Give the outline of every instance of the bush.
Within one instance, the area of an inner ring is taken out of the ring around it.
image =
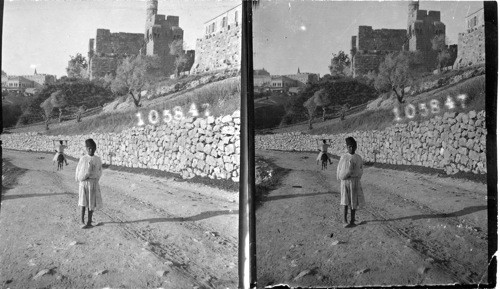
[[[2,123],[3,127],[10,127],[15,126],[19,119],[22,113],[20,105],[15,105],[3,104],[2,107]]]
[[[68,116],[70,112],[74,110],[73,108],[84,105],[89,109],[95,108],[101,106],[105,103],[112,100],[113,96],[112,92],[108,89],[102,86],[97,82],[84,79],[70,78],[65,78],[64,82],[60,80],[56,82],[56,83],[44,86],[42,90],[33,97],[28,99],[27,103],[22,106],[22,115],[19,120],[19,123],[23,125],[41,121],[43,120],[43,110],[40,106],[51,94],[57,91],[61,91],[65,93],[68,105],[64,110],[63,115]]]

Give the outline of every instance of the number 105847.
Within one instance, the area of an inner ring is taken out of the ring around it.
[[[164,109],[161,117],[157,110],[150,110],[146,119],[149,123],[153,125],[160,124],[161,122],[165,124],[170,122],[174,120],[179,121],[186,118],[181,106],[177,106],[172,109],[172,111],[169,109]],[[192,117],[199,117],[200,113],[194,103],[192,103],[188,112]],[[136,114],[138,121],[137,126],[142,126],[146,124],[141,111]],[[204,108],[203,116],[207,117],[210,116],[209,104],[206,103],[202,105],[203,110]]]
[[[423,117],[426,117],[432,114],[437,114],[441,112],[440,100],[433,99],[426,103],[418,103],[418,107],[416,104],[409,104],[404,107],[404,116],[409,119],[413,119],[417,114]],[[451,110],[456,108],[455,99],[449,96],[445,100],[444,106]],[[395,117],[394,121],[402,121],[403,119],[402,113],[398,107],[395,107],[393,110]],[[460,102],[462,108],[465,108],[465,100],[467,96],[464,94],[456,96],[456,100]]]

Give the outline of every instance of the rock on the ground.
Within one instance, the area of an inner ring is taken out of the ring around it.
[[[32,278],[34,279],[38,279],[38,278],[47,274],[51,274],[53,273],[53,269],[45,269],[40,271]]]
[[[428,267],[421,267],[419,268],[418,269],[418,273],[422,275],[426,273],[429,269]]]
[[[160,270],[155,273],[160,277],[166,276],[168,272],[169,271],[164,270]]]
[[[108,273],[108,270],[105,269],[94,273],[94,275],[99,276],[97,275],[102,275]]]
[[[366,269],[359,270],[355,272],[355,275],[360,275],[368,272],[371,270],[368,268],[364,268]]]
[[[330,246],[334,246],[339,244],[339,242],[340,241],[337,240],[333,241],[330,245]]]
[[[299,273],[294,279],[294,281],[296,281],[307,275],[311,273],[311,270],[307,269],[309,270],[305,270]]]

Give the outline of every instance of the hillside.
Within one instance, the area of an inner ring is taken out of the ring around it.
[[[97,107],[93,110],[89,110],[80,123],[72,119],[58,123],[56,119],[51,119],[50,130],[45,131],[44,123],[40,122],[26,126],[20,126],[8,130],[8,132],[14,133],[35,131],[40,133],[52,135],[70,135],[97,132],[120,132],[125,129],[138,125],[141,120],[147,124],[150,114],[154,114],[153,109],[159,116],[158,122],[163,120],[162,115],[163,111],[168,109],[172,117],[190,116],[194,114],[216,116],[231,114],[240,107],[240,92],[241,88],[239,76],[235,76],[234,72],[228,73],[217,73],[180,79],[176,82],[171,80],[160,83],[155,87],[154,92],[143,97],[142,105],[139,109],[135,108],[130,97],[126,96],[119,97],[101,107]]]
[[[404,104],[399,104],[393,94],[381,94],[377,99],[367,102],[365,108],[359,112],[359,108],[349,110],[344,121],[340,121],[337,114],[327,114],[326,121],[322,121],[318,114],[313,123],[313,129],[309,131],[306,119],[296,124],[258,131],[257,133],[278,133],[299,131],[310,134],[335,134],[356,131],[382,130],[396,123],[402,123],[412,121],[419,121],[451,111],[464,112],[484,110],[485,104],[485,83],[484,66],[479,66],[457,71],[452,71],[438,75],[427,76],[412,86]],[[426,115],[424,109],[419,110],[420,106],[425,104],[428,110]],[[395,107],[398,107],[398,116],[400,120],[396,121]],[[467,95],[463,100],[456,98],[460,95]],[[410,112],[410,117],[405,116],[405,109]],[[415,113],[411,110],[410,104],[415,108]],[[452,102],[447,102],[449,95]],[[449,109],[452,104],[453,108]]]

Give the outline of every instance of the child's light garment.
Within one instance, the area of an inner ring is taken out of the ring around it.
[[[64,153],[64,150],[67,146],[60,144],[58,147],[58,152],[60,153]]]
[[[365,203],[364,197],[360,180],[363,173],[363,161],[361,157],[357,154],[352,155],[347,153],[342,155],[338,165],[337,172],[337,179],[341,180],[341,205],[349,206],[350,208],[355,210],[359,207],[362,207]]]
[[[67,146],[60,144],[58,147],[57,152],[54,157],[53,160],[53,162],[56,162],[57,160],[58,155],[61,154],[66,158],[66,156],[64,154],[64,150]]]
[[[327,152],[328,150],[329,144],[322,144],[320,153],[318,155],[316,160],[319,161],[321,160],[321,157],[323,153],[327,155],[328,156],[328,160],[330,160],[330,158]]]
[[[98,209],[102,208],[102,200],[99,183],[99,180],[102,174],[102,164],[101,159],[97,156],[93,156],[85,155],[80,158],[76,171],[75,175],[75,179],[79,182],[79,196],[78,205],[89,208],[91,210]]]

